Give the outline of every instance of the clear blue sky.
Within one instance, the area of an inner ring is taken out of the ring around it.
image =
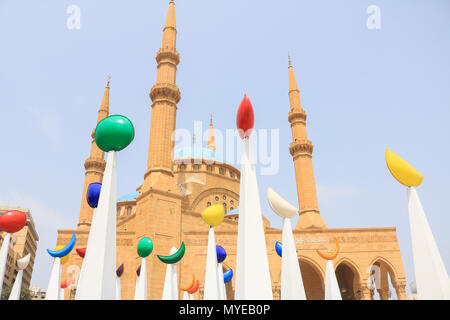
[[[287,54],[291,53],[304,108],[308,115],[308,133],[315,146],[313,157],[321,212],[329,227],[396,227],[408,282],[414,279],[405,187],[400,186],[390,175],[384,163],[384,151],[387,146],[411,163],[426,176],[419,193],[446,267],[450,270],[450,207],[449,203],[450,159],[450,1],[383,1],[379,0],[317,1],[210,1],[177,0],[176,5],[178,36],[177,47],[181,57],[176,80],[182,94],[177,116],[177,127],[191,129],[195,120],[203,120],[206,127],[212,111],[217,129],[234,128],[236,111],[245,91],[249,96],[256,111],[256,128],[278,128],[280,132],[280,170],[278,175],[258,178],[263,212],[277,228],[281,223],[267,205],[265,191],[270,185],[291,202],[298,204],[293,166],[288,146],[292,138],[287,116],[289,110],[288,91]],[[155,55],[161,44],[162,30],[169,1],[34,1],[0,0],[0,105],[1,111],[0,204],[29,207],[35,219],[40,238],[32,283],[46,289],[52,261],[44,249],[54,247],[58,228],[74,228],[78,220],[84,172],[83,164],[89,153],[92,132],[108,73],[112,74],[110,112],[127,115],[135,123],[136,135],[134,143],[119,155],[119,196],[131,192],[142,183],[147,160],[150,113],[149,91],[156,79]],[[366,26],[368,5],[378,5],[381,10],[381,30],[369,30]],[[78,5],[81,10],[81,29],[69,30],[66,26],[68,5]]]

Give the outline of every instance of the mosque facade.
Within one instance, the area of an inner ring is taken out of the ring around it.
[[[200,282],[200,287],[194,298],[202,300],[209,226],[201,218],[201,211],[212,204],[222,204],[226,212],[224,222],[215,228],[216,242],[227,250],[227,257],[223,265],[225,271],[236,266],[237,229],[239,216],[240,170],[218,159],[215,153],[214,134],[212,119],[210,125],[208,146],[204,148],[195,146],[173,151],[172,133],[176,128],[177,103],[181,100],[181,93],[176,84],[176,73],[180,58],[176,48],[176,36],[175,5],[171,0],[163,32],[162,47],[156,54],[157,68],[156,84],[150,89],[151,108],[150,133],[147,166],[142,184],[132,193],[118,199],[117,208],[117,267],[124,263],[124,272],[121,278],[122,299],[133,299],[137,275],[136,271],[141,261],[136,249],[140,238],[150,237],[155,245],[153,253],[147,258],[148,299],[161,299],[162,295],[166,265],[160,262],[156,255],[167,255],[173,246],[179,247],[183,240],[186,246],[186,253],[177,268],[179,287],[189,283],[193,273]],[[406,299],[406,280],[395,227],[377,228],[328,228],[319,210],[312,159],[313,143],[308,139],[306,125],[306,113],[301,105],[299,91],[290,59],[288,70],[290,108],[285,109],[292,132],[293,141],[289,146],[289,152],[293,159],[298,193],[299,217],[297,225],[293,231],[307,299],[324,299],[325,260],[318,255],[316,250],[333,251],[337,238],[340,250],[333,262],[343,299],[368,300],[378,294],[381,299],[388,299],[391,295],[389,281],[396,292],[398,299]],[[91,152],[84,164],[86,170],[78,226],[74,229],[58,230],[57,244],[67,244],[75,231],[77,238],[76,248],[86,248],[93,212],[86,200],[86,190],[91,183],[102,182],[105,167],[104,152],[97,147],[92,135]],[[270,226],[270,222],[263,216],[268,257],[274,298],[280,299],[281,261],[275,250],[275,241],[281,241],[281,230]],[[63,281],[71,272],[77,276],[83,261],[74,250],[62,270]],[[109,80],[99,109],[97,123],[109,115]],[[228,299],[234,299],[234,279],[226,285]],[[65,290],[65,299],[74,299],[74,290]]]

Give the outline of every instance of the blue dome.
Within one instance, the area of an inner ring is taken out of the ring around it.
[[[215,152],[209,149],[201,147],[191,146],[189,147],[185,147],[178,149],[174,151],[174,158],[175,160],[186,159],[198,159],[213,160],[217,162],[223,162],[223,159],[218,156]]]
[[[237,209],[234,209],[230,211],[225,215],[228,215],[239,214],[239,208],[235,208]]]
[[[139,192],[134,192],[129,194],[128,194],[121,197],[117,200],[118,202],[127,201],[132,201],[136,200],[137,196],[138,198]]]

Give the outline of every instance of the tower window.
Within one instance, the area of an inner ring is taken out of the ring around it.
[[[131,213],[132,208],[131,207],[127,207],[127,215],[128,217]]]
[[[186,165],[185,164],[181,164],[179,168],[181,169],[179,170],[185,170],[186,169]]]
[[[226,200],[226,196],[224,194],[223,196],[223,200]]]
[[[233,178],[234,178],[234,172],[230,171],[229,174],[230,172],[230,177]]]
[[[233,206],[234,202],[233,200],[232,200],[230,200],[230,204],[232,204]]]
[[[223,175],[225,174],[225,169],[223,168],[219,168],[219,173]]]
[[[194,164],[193,167],[194,170],[199,170],[199,165],[198,164]]]
[[[225,203],[223,203],[223,206],[226,214],[227,211],[227,204]]]
[[[211,202],[207,202],[207,207],[211,206]]]
[[[219,197],[217,195],[215,198],[216,201],[219,201]]]
[[[212,172],[212,166],[210,165],[207,166],[207,171]]]

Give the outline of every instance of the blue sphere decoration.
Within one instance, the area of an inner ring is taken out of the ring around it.
[[[224,283],[227,283],[231,281],[233,277],[233,271],[231,268],[223,273],[224,277]]]
[[[275,249],[277,253],[281,258],[282,256],[282,243],[279,241],[277,241],[275,245]]]
[[[227,255],[226,251],[225,250],[222,246],[216,245],[217,259],[218,263],[222,263],[225,259]]]
[[[97,208],[98,203],[101,189],[102,184],[100,183],[91,183],[88,187],[87,193],[86,195],[87,201],[90,207],[93,208]]]

